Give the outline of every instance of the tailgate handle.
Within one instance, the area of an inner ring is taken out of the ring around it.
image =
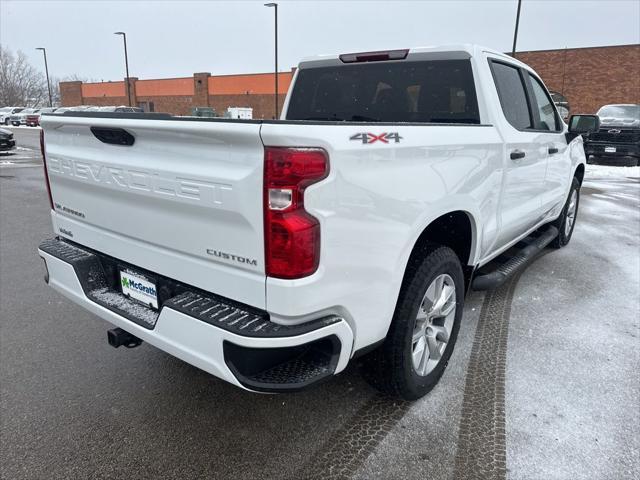
[[[121,128],[90,127],[90,130],[97,139],[104,143],[116,145],[130,146],[134,144],[135,140],[134,136],[125,130]]]

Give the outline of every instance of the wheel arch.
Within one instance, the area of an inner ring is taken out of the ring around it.
[[[465,280],[470,280],[477,252],[478,240],[478,231],[475,217],[471,212],[461,209],[456,209],[442,214],[432,219],[420,230],[412,245],[403,273],[403,284],[412,263],[419,260],[429,246],[434,244],[449,247],[455,252],[459,259],[465,273]]]

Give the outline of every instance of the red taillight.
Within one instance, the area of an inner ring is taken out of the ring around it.
[[[328,157],[325,150],[317,148],[299,148],[265,147],[264,181],[264,208],[266,272],[268,276],[287,279],[301,278],[312,274],[317,270],[320,256],[320,223],[304,209],[304,191],[308,186],[321,180],[327,176],[329,170]]]
[[[45,153],[44,134],[44,130],[40,130],[40,144],[41,150],[44,169],[44,174],[47,191],[51,209],[55,211],[54,204],[52,198],[50,183],[49,179]]]

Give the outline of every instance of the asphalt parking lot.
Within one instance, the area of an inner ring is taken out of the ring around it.
[[[452,359],[440,383],[426,398],[410,404],[381,397],[363,381],[355,364],[333,380],[314,389],[292,395],[262,395],[246,393],[145,344],[132,350],[110,348],[106,341],[107,324],[66,300],[44,284],[42,262],[35,251],[41,240],[53,236],[38,150],[38,130],[16,129],[17,144],[28,149],[0,156],[0,429],[2,479],[128,478],[317,479],[635,479],[640,477],[640,183],[638,169],[620,170],[589,168],[583,189],[578,222],[571,244],[562,250],[547,250],[523,274],[492,293],[473,293],[467,298],[461,331]]]

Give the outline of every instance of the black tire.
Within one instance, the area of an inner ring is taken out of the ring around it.
[[[552,241],[550,245],[555,248],[562,248],[568,244],[574,231],[577,218],[580,196],[580,183],[578,179],[574,177],[572,183],[570,191],[560,216],[552,223],[559,231],[558,236]],[[576,193],[576,201],[574,219],[568,231],[566,227],[568,219],[568,212],[571,199],[574,192]]]
[[[387,394],[401,397],[406,400],[415,400],[427,394],[436,384],[442,375],[454,348],[462,315],[464,299],[464,276],[460,262],[454,251],[447,247],[428,245],[408,266],[389,331],[383,344],[364,359],[364,368],[365,378],[376,388]],[[412,337],[418,309],[428,287],[435,278],[443,273],[449,275],[455,284],[456,302],[456,311],[450,336],[440,361],[431,372],[424,376],[418,375],[414,368],[412,358]]]

